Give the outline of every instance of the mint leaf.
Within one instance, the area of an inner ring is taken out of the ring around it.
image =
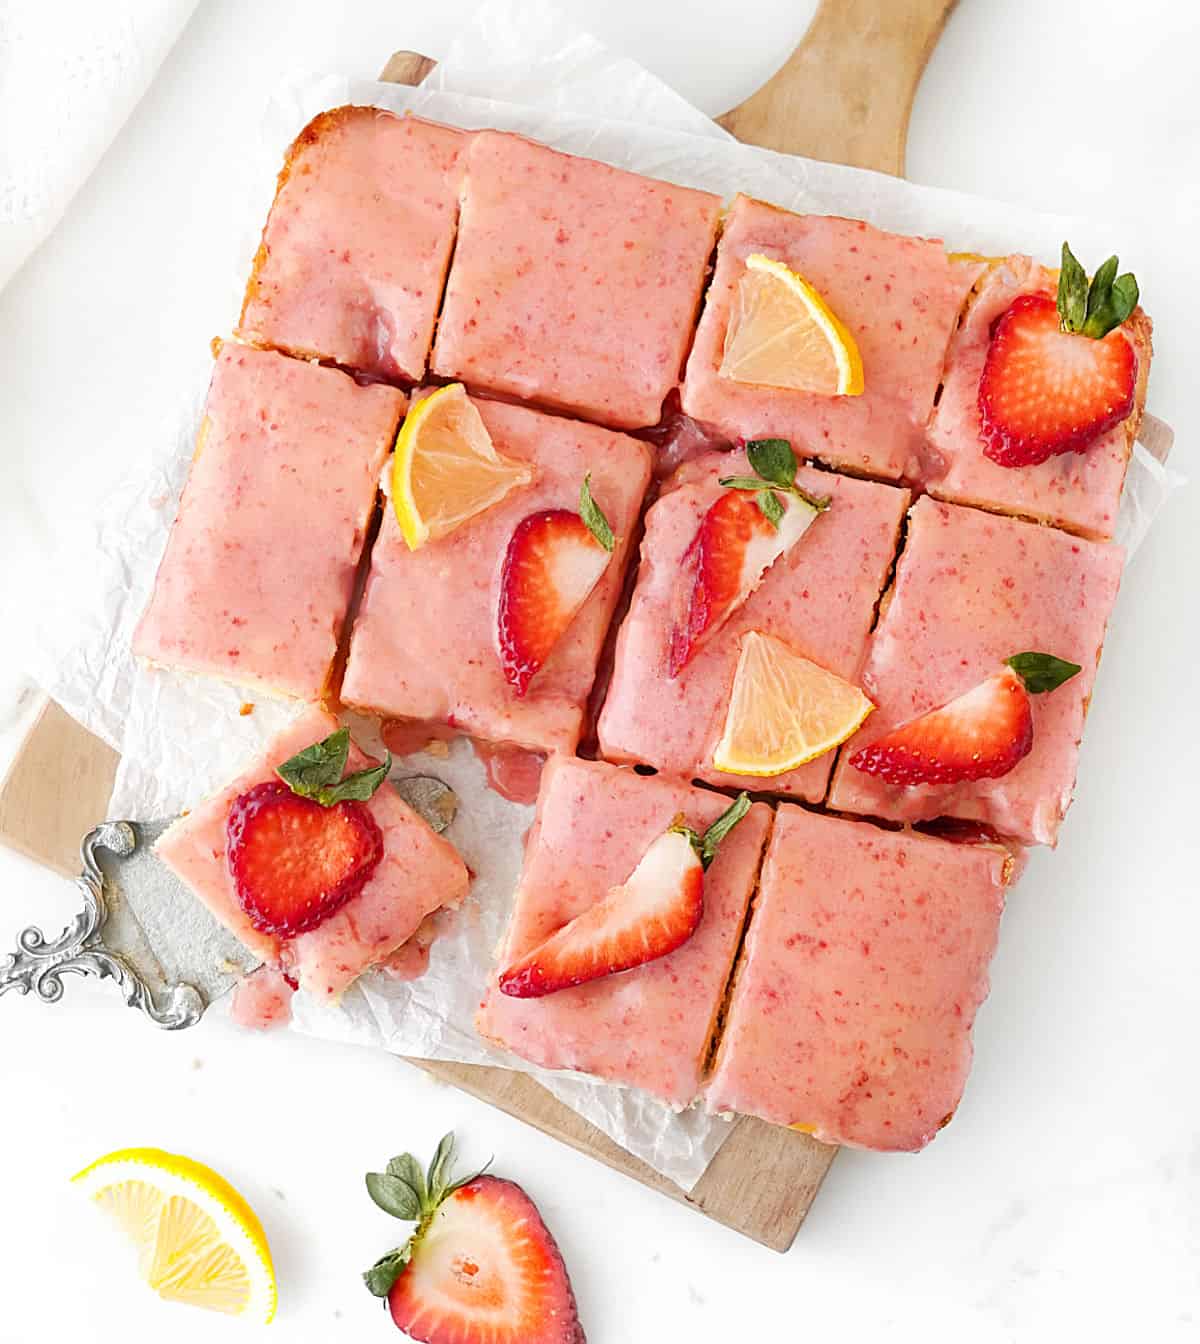
[[[365,1181],[368,1193],[377,1206],[392,1216],[402,1220],[417,1221],[422,1217],[424,1211],[421,1198],[413,1187],[399,1176],[373,1172],[367,1174]]]
[[[297,794],[304,797],[313,797],[323,788],[337,783],[340,779],[348,758],[350,743],[349,729],[342,727],[323,740],[304,749],[277,767],[275,772]]]
[[[701,841],[700,852],[702,865],[706,870],[714,859],[722,842],[750,810],[750,800],[748,794],[743,790],[728,809],[717,818],[706,830]]]
[[[586,526],[601,546],[610,554],[614,551],[615,541],[612,529],[605,515],[593,498],[590,487],[591,472],[585,476],[581,489],[579,513]]]
[[[387,1174],[403,1181],[412,1188],[423,1207],[427,1201],[427,1191],[424,1172],[413,1155],[406,1153],[390,1160],[387,1165]]]
[[[1086,273],[1071,251],[1065,240],[1063,244],[1057,299],[1057,308],[1063,329],[1069,332],[1076,332],[1082,329],[1086,317],[1088,288]]]
[[[724,477],[719,479],[719,484],[724,488],[756,492],[762,490],[764,486],[764,480],[758,477]]]
[[[367,1271],[363,1274],[363,1279],[369,1291],[376,1297],[386,1298],[399,1275],[407,1266],[411,1258],[412,1246],[411,1240],[403,1246],[383,1256]]]
[[[777,530],[785,512],[784,507],[771,489],[760,489],[755,497],[755,501],[760,511],[770,524]]]
[[[1029,651],[1015,655],[1003,661],[1020,676],[1030,694],[1040,694],[1053,691],[1081,671],[1081,666],[1043,652]]]
[[[788,490],[794,485],[797,468],[796,458],[788,440],[776,438],[750,440],[746,445],[747,458],[754,471],[766,481]]]
[[[332,786],[320,789],[313,797],[323,806],[331,806],[346,800],[365,801],[370,799],[387,777],[392,765],[392,755],[387,751],[384,763],[351,774]]]

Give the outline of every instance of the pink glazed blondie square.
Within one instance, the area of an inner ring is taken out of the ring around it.
[[[348,609],[357,569],[378,492],[378,480],[406,403],[403,393],[382,385],[363,387],[339,371],[227,342],[217,357],[190,471],[149,604],[134,636],[133,653],[154,664],[217,677],[269,693],[316,701],[324,695]]]
[[[535,478],[453,532],[414,551],[408,550],[391,507],[386,508],[362,603],[354,624],[341,700],[384,716],[452,726],[471,736],[540,751],[574,751],[582,730],[585,710],[609,622],[622,587],[631,541],[650,473],[648,446],[622,434],[505,403],[474,401],[500,455],[533,465]],[[592,493],[616,534],[616,544],[605,572],[523,696],[506,680],[497,647],[497,611],[502,563],[515,528],[530,515],[553,508],[577,509],[583,476],[590,471]]]
[[[885,233],[857,219],[795,214],[739,194],[731,208],[718,249],[716,269],[688,363],[682,395],[683,411],[729,439],[779,437],[790,439],[796,453],[858,474],[919,480],[925,463],[925,427],[942,373],[946,352],[963,304],[983,268],[981,263],[951,259],[938,241]],[[830,396],[743,384],[720,375],[727,325],[747,257],[757,252],[784,263],[814,286],[854,337],[863,361],[865,388],[860,396]]]
[[[923,498],[911,510],[906,544],[898,562],[894,585],[870,642],[861,684],[878,708],[841,751],[828,802],[836,810],[908,822],[944,816],[982,822],[1023,844],[1054,844],[1073,792],[1079,746],[1107,623],[1119,588],[1124,553],[1118,546],[1085,540],[1051,528]],[[1080,665],[1081,671],[1052,693],[1032,696],[1033,746],[1029,754],[1004,776],[950,785],[895,786],[851,766],[850,756],[888,731],[968,691],[1001,668],[1002,660],[1025,650],[1044,652]]]
[[[704,878],[704,914],[694,934],[674,952],[630,970],[534,999],[508,998],[491,982],[476,1021],[480,1035],[542,1067],[576,1071],[642,1089],[682,1108],[696,1097],[772,818],[766,805],[756,804],[725,840]],[[501,966],[524,954],[626,880],[650,844],[682,813],[688,825],[703,831],[728,807],[730,800],[712,792],[596,762],[554,757],[546,765],[510,924],[499,954]]]
[[[370,107],[345,106],[322,113],[307,125],[289,149],[246,293],[238,331],[242,339],[305,357],[318,357],[385,379],[419,380],[423,376],[454,238],[464,151],[470,137],[454,129]]]
[[[1057,274],[1022,256],[1013,256],[991,267],[951,345],[942,393],[929,430],[930,450],[926,487],[937,497],[1047,522],[1094,538],[1107,539],[1113,535],[1124,478],[1144,406],[1151,353],[1151,323],[1139,308],[1121,330],[1137,352],[1137,378],[1134,409],[1126,421],[1113,427],[1083,451],[1060,454],[1034,466],[1006,467],[984,456],[978,403],[979,385],[994,323],[1021,294],[1056,295]]]
[[[714,242],[721,201],[715,196],[622,171],[592,160],[565,155],[514,135],[484,131],[475,136],[469,149],[458,238],[433,354],[433,371],[478,389],[541,404],[622,429],[655,425],[667,394],[679,380]]]
[[[386,781],[366,804],[383,834],[384,856],[362,890],[321,924],[288,940],[256,930],[241,906],[226,857],[226,829],[231,803],[254,786],[276,779],[275,767],[305,748],[333,733],[339,725],[328,713],[314,708],[307,711],[267,746],[259,758],[225,788],[184,815],[162,834],[154,851],[225,927],[262,961],[283,968],[309,993],[322,1000],[335,1000],[357,976],[404,944],[433,910],[462,903],[470,881],[467,870],[454,848],[412,811]],[[353,772],[373,763],[352,745],[347,768]]]
[[[911,831],[890,831],[785,805],[778,810],[706,1100],[710,1110],[755,1115],[775,1124],[800,1126],[824,1142],[887,1151],[915,1151],[926,1145],[953,1115],[964,1089],[972,1057],[971,1028],[988,990],[988,969],[1015,860],[1000,846],[953,843]]]
[[[707,510],[723,491],[718,479],[750,472],[745,453],[711,453],[682,466],[648,512],[636,588],[617,640],[614,672],[598,726],[601,754],[610,761],[646,763],[669,773],[729,786],[782,793],[817,803],[824,798],[833,761],[831,753],[788,773],[765,779],[745,779],[715,771],[712,756],[721,737],[743,635],[752,630],[776,637],[800,654],[848,680],[857,682],[877,602],[889,574],[910,494],[904,489],[801,467],[796,483],[811,494],[829,496],[832,506],[814,521],[799,542],[767,571],[759,587],[708,642],[698,649],[673,680],[667,675],[672,626],[680,607],[679,586],[687,577],[683,559]]]

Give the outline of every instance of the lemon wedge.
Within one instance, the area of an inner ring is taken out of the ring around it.
[[[188,1158],[149,1147],[117,1150],[97,1160],[71,1179],[92,1202],[112,1217],[138,1251],[141,1276],[162,1297],[266,1324],[275,1316],[277,1292],[270,1250],[260,1222],[242,1196],[216,1172]]]
[[[852,735],[875,706],[868,697],[857,687],[798,654],[773,637],[752,630],[743,637],[722,738],[713,755],[713,767],[725,773],[746,776],[774,776],[793,769],[828,752]]]
[[[392,469],[392,502],[403,537],[412,550],[447,534],[501,500],[512,489],[533,479],[530,466],[499,455],[478,411],[461,384],[449,384],[412,406],[397,437]]]
[[[733,381],[832,396],[859,396],[864,390],[863,365],[854,338],[810,283],[779,261],[758,253],[747,256],[745,269],[739,281],[727,329],[720,375]]]

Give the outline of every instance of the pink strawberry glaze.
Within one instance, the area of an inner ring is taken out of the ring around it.
[[[978,263],[950,260],[940,242],[882,232],[863,222],[830,216],[796,215],[739,194],[731,208],[718,250],[716,269],[688,363],[681,400],[684,412],[730,438],[789,437],[797,454],[857,472],[889,478],[919,479],[925,466],[925,430],[951,335],[964,301],[984,267]],[[813,284],[854,337],[864,363],[865,391],[858,397],[834,397],[744,385],[719,375],[730,312],[748,255],[759,252],[783,262]]]
[[[823,800],[833,760],[831,754],[771,780],[735,778],[712,769],[711,758],[722,733],[742,636],[751,629],[772,635],[799,653],[848,680],[857,681],[878,597],[888,574],[909,495],[907,490],[801,467],[796,482],[811,494],[831,496],[832,507],[818,517],[788,554],[768,569],[758,589],[693,656],[673,680],[668,675],[668,659],[684,556],[707,509],[721,493],[720,477],[750,472],[745,454],[709,454],[683,466],[648,512],[633,603],[618,636],[614,674],[597,728],[602,756],[613,761],[646,763],[668,772],[734,787],[763,788],[815,802]]]
[[[427,914],[441,906],[459,904],[466,895],[469,874],[454,848],[414,814],[386,782],[366,804],[384,834],[384,857],[361,892],[318,927],[287,941],[255,930],[239,904],[225,858],[225,819],[233,799],[253,786],[275,778],[274,766],[335,730],[338,725],[329,713],[311,708],[272,741],[257,760],[227,786],[176,821],[159,840],[154,850],[224,926],[257,956],[290,972],[306,992],[323,999],[335,999],[360,973],[395,950],[415,932]],[[352,747],[348,769],[359,769],[370,762],[357,748]]]
[[[646,445],[624,435],[507,404],[478,400],[476,404],[500,454],[534,464],[535,479],[447,536],[409,552],[391,508],[386,508],[381,532],[373,551],[371,571],[354,628],[342,691],[343,701],[392,717],[452,725],[465,734],[540,751],[575,750],[605,633],[620,591],[641,500],[649,480],[650,455]],[[611,523],[618,540],[607,569],[522,698],[505,679],[497,646],[497,589],[501,567],[514,529],[530,513],[549,508],[577,508],[580,486],[589,470],[593,495]]]
[[[536,801],[546,757],[542,754],[509,747],[474,741],[472,745],[478,758],[484,765],[489,787],[503,798],[515,803],[529,805]]]
[[[361,387],[344,373],[226,342],[217,357],[193,461],[149,605],[134,636],[133,651],[142,659],[194,673],[216,676],[269,693],[316,701],[324,692],[350,599],[367,526],[376,502],[378,478],[406,400],[401,392],[383,386]]]
[[[369,107],[341,107],[319,114],[301,133],[290,150],[266,227],[239,324],[239,336],[305,357],[321,357],[379,377],[417,380],[423,375],[455,233],[458,193],[468,135],[447,127]]]
[[[927,478],[928,489],[937,497],[1037,519],[1100,539],[1111,538],[1132,445],[1131,425],[1128,421],[1107,431],[1082,452],[1062,454],[1037,465],[1007,468],[984,456],[978,402],[979,387],[993,324],[1021,294],[1056,294],[1057,276],[1025,256],[1013,256],[994,266],[983,283],[951,345],[943,390],[928,433],[934,452]],[[1140,314],[1123,328],[1136,349],[1142,388],[1151,361],[1149,321]]]
[[[230,1019],[242,1027],[258,1030],[267,1030],[286,1025],[291,1017],[291,1003],[294,987],[279,968],[264,965],[240,979],[233,989],[230,1006]]]
[[[530,1061],[549,1068],[575,1070],[646,1090],[679,1107],[693,1101],[771,821],[770,809],[758,803],[728,837],[704,879],[705,912],[696,933],[674,953],[626,972],[535,999],[520,1000],[501,994],[493,977],[476,1021],[480,1034]],[[703,830],[728,806],[729,799],[662,777],[649,778],[601,763],[555,756],[547,762],[510,925],[498,954],[498,965],[508,966],[627,879],[649,846],[682,811],[689,824]]]
[[[779,809],[712,1079],[705,1090],[709,1109],[756,1115],[778,1125],[803,1124],[823,1142],[889,1151],[915,1151],[929,1142],[958,1107],[970,1067],[972,1021],[988,990],[988,965],[995,948],[1006,886],[1013,878],[1011,856],[999,846],[955,844],[915,833],[889,831],[784,805]]]
[[[840,755],[828,802],[835,809],[909,822],[944,815],[982,822],[1025,844],[1054,844],[1074,787],[1078,749],[1107,621],[1117,594],[1124,557],[1120,547],[1084,540],[1053,529],[923,498],[914,506],[892,593],[869,645],[862,686],[878,707]],[[1004,777],[948,786],[891,786],[848,765],[850,755],[882,734],[978,685],[1015,652],[1044,651],[1081,665],[1082,671],[1054,692],[1031,697],[1035,737],[1032,752]]]
[[[480,388],[570,412],[624,429],[657,424],[665,397],[678,380],[700,300],[721,204],[716,196],[625,172],[589,159],[565,155],[511,134],[484,130],[475,136],[469,148],[458,239],[433,353],[433,371]]]

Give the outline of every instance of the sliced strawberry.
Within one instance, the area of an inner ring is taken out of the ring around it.
[[[504,994],[520,998],[538,997],[642,965],[676,950],[696,931],[703,913],[703,864],[692,838],[684,830],[670,829],[653,841],[625,883],[611,888],[604,897],[500,974],[499,987]]]
[[[1061,453],[1083,451],[1102,434],[1128,417],[1133,409],[1137,376],[1137,356],[1131,343],[1117,327],[1100,338],[1062,329],[1056,301],[1045,295],[1021,295],[994,324],[977,395],[985,456],[1005,467],[1033,466]]]
[[[226,824],[227,860],[240,904],[254,927],[262,932],[289,938],[316,927],[361,891],[383,856],[383,836],[369,809],[359,801],[343,801],[329,807],[295,793],[281,780],[260,784],[233,800]]]
[[[1015,670],[1007,667],[968,692],[886,734],[850,757],[850,766],[895,785],[946,784],[1004,776],[1033,749],[1033,726],[1031,704],[1025,683]]]
[[[411,1244],[411,1256],[387,1295],[393,1322],[410,1337],[425,1344],[585,1344],[572,1289],[559,1249],[532,1201],[516,1183],[483,1174],[449,1193]]]
[[[610,556],[578,514],[566,509],[553,509],[527,516],[515,529],[506,552],[500,579],[498,610],[498,638],[503,673],[518,695],[523,697],[532,681],[606,570]]]
[[[719,630],[732,613],[755,591],[769,568],[795,545],[818,515],[817,510],[798,497],[781,501],[785,510],[776,528],[765,516],[752,494],[733,489],[724,491],[708,509],[683,558],[677,592],[677,619],[671,633],[668,660],[669,676],[676,677],[697,649]]]

